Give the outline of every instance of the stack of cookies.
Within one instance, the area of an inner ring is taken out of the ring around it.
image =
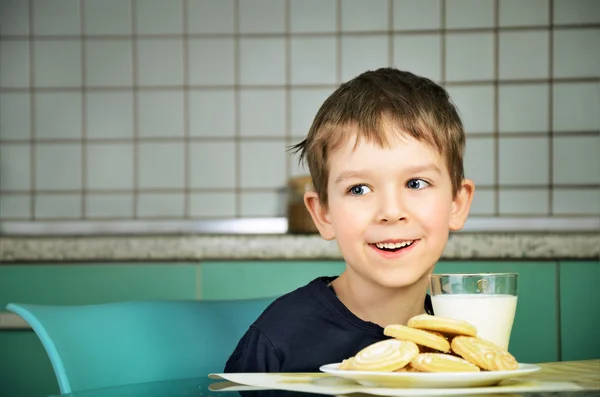
[[[468,372],[514,370],[518,368],[518,362],[508,351],[486,340],[477,337],[476,327],[466,321],[423,314],[414,317],[409,320],[407,326],[401,325],[390,325],[384,328],[384,334],[392,338],[369,345],[358,352],[355,356],[345,360],[340,365],[340,369],[362,371],[401,372]]]

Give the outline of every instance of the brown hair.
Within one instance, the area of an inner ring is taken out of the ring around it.
[[[453,188],[453,196],[457,193],[464,177],[463,158],[465,139],[463,125],[457,111],[445,89],[429,79],[392,68],[381,68],[374,71],[368,71],[343,84],[327,98],[318,111],[310,128],[306,139],[290,148],[293,153],[300,153],[299,162],[307,161],[314,188],[322,204],[327,206],[328,155],[348,139],[348,126],[357,126],[357,143],[360,139],[375,142],[383,147],[389,145],[383,126],[385,122],[389,122],[416,139],[427,143],[445,157]]]

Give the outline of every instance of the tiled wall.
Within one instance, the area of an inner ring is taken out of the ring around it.
[[[367,69],[390,65],[420,73],[445,85],[462,112],[468,136],[465,172],[478,186],[471,216],[540,215],[588,215],[600,213],[600,89],[600,0],[88,0],[0,0],[0,219],[69,219],[194,218],[280,216],[285,212],[283,191],[288,177],[303,173],[284,149],[303,138],[321,101],[342,82]]]

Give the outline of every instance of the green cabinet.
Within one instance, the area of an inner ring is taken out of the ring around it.
[[[598,336],[600,332],[600,261],[566,261],[560,263],[560,324],[562,360],[600,359],[600,340]]]

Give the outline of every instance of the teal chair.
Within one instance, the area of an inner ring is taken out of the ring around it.
[[[55,373],[61,393],[137,383],[204,376],[211,372],[222,372],[227,359],[246,330],[260,314],[275,298],[209,301],[166,300],[162,301],[134,301],[75,306],[53,306],[9,303],[6,308],[22,317],[32,328],[39,338],[49,357]]]

